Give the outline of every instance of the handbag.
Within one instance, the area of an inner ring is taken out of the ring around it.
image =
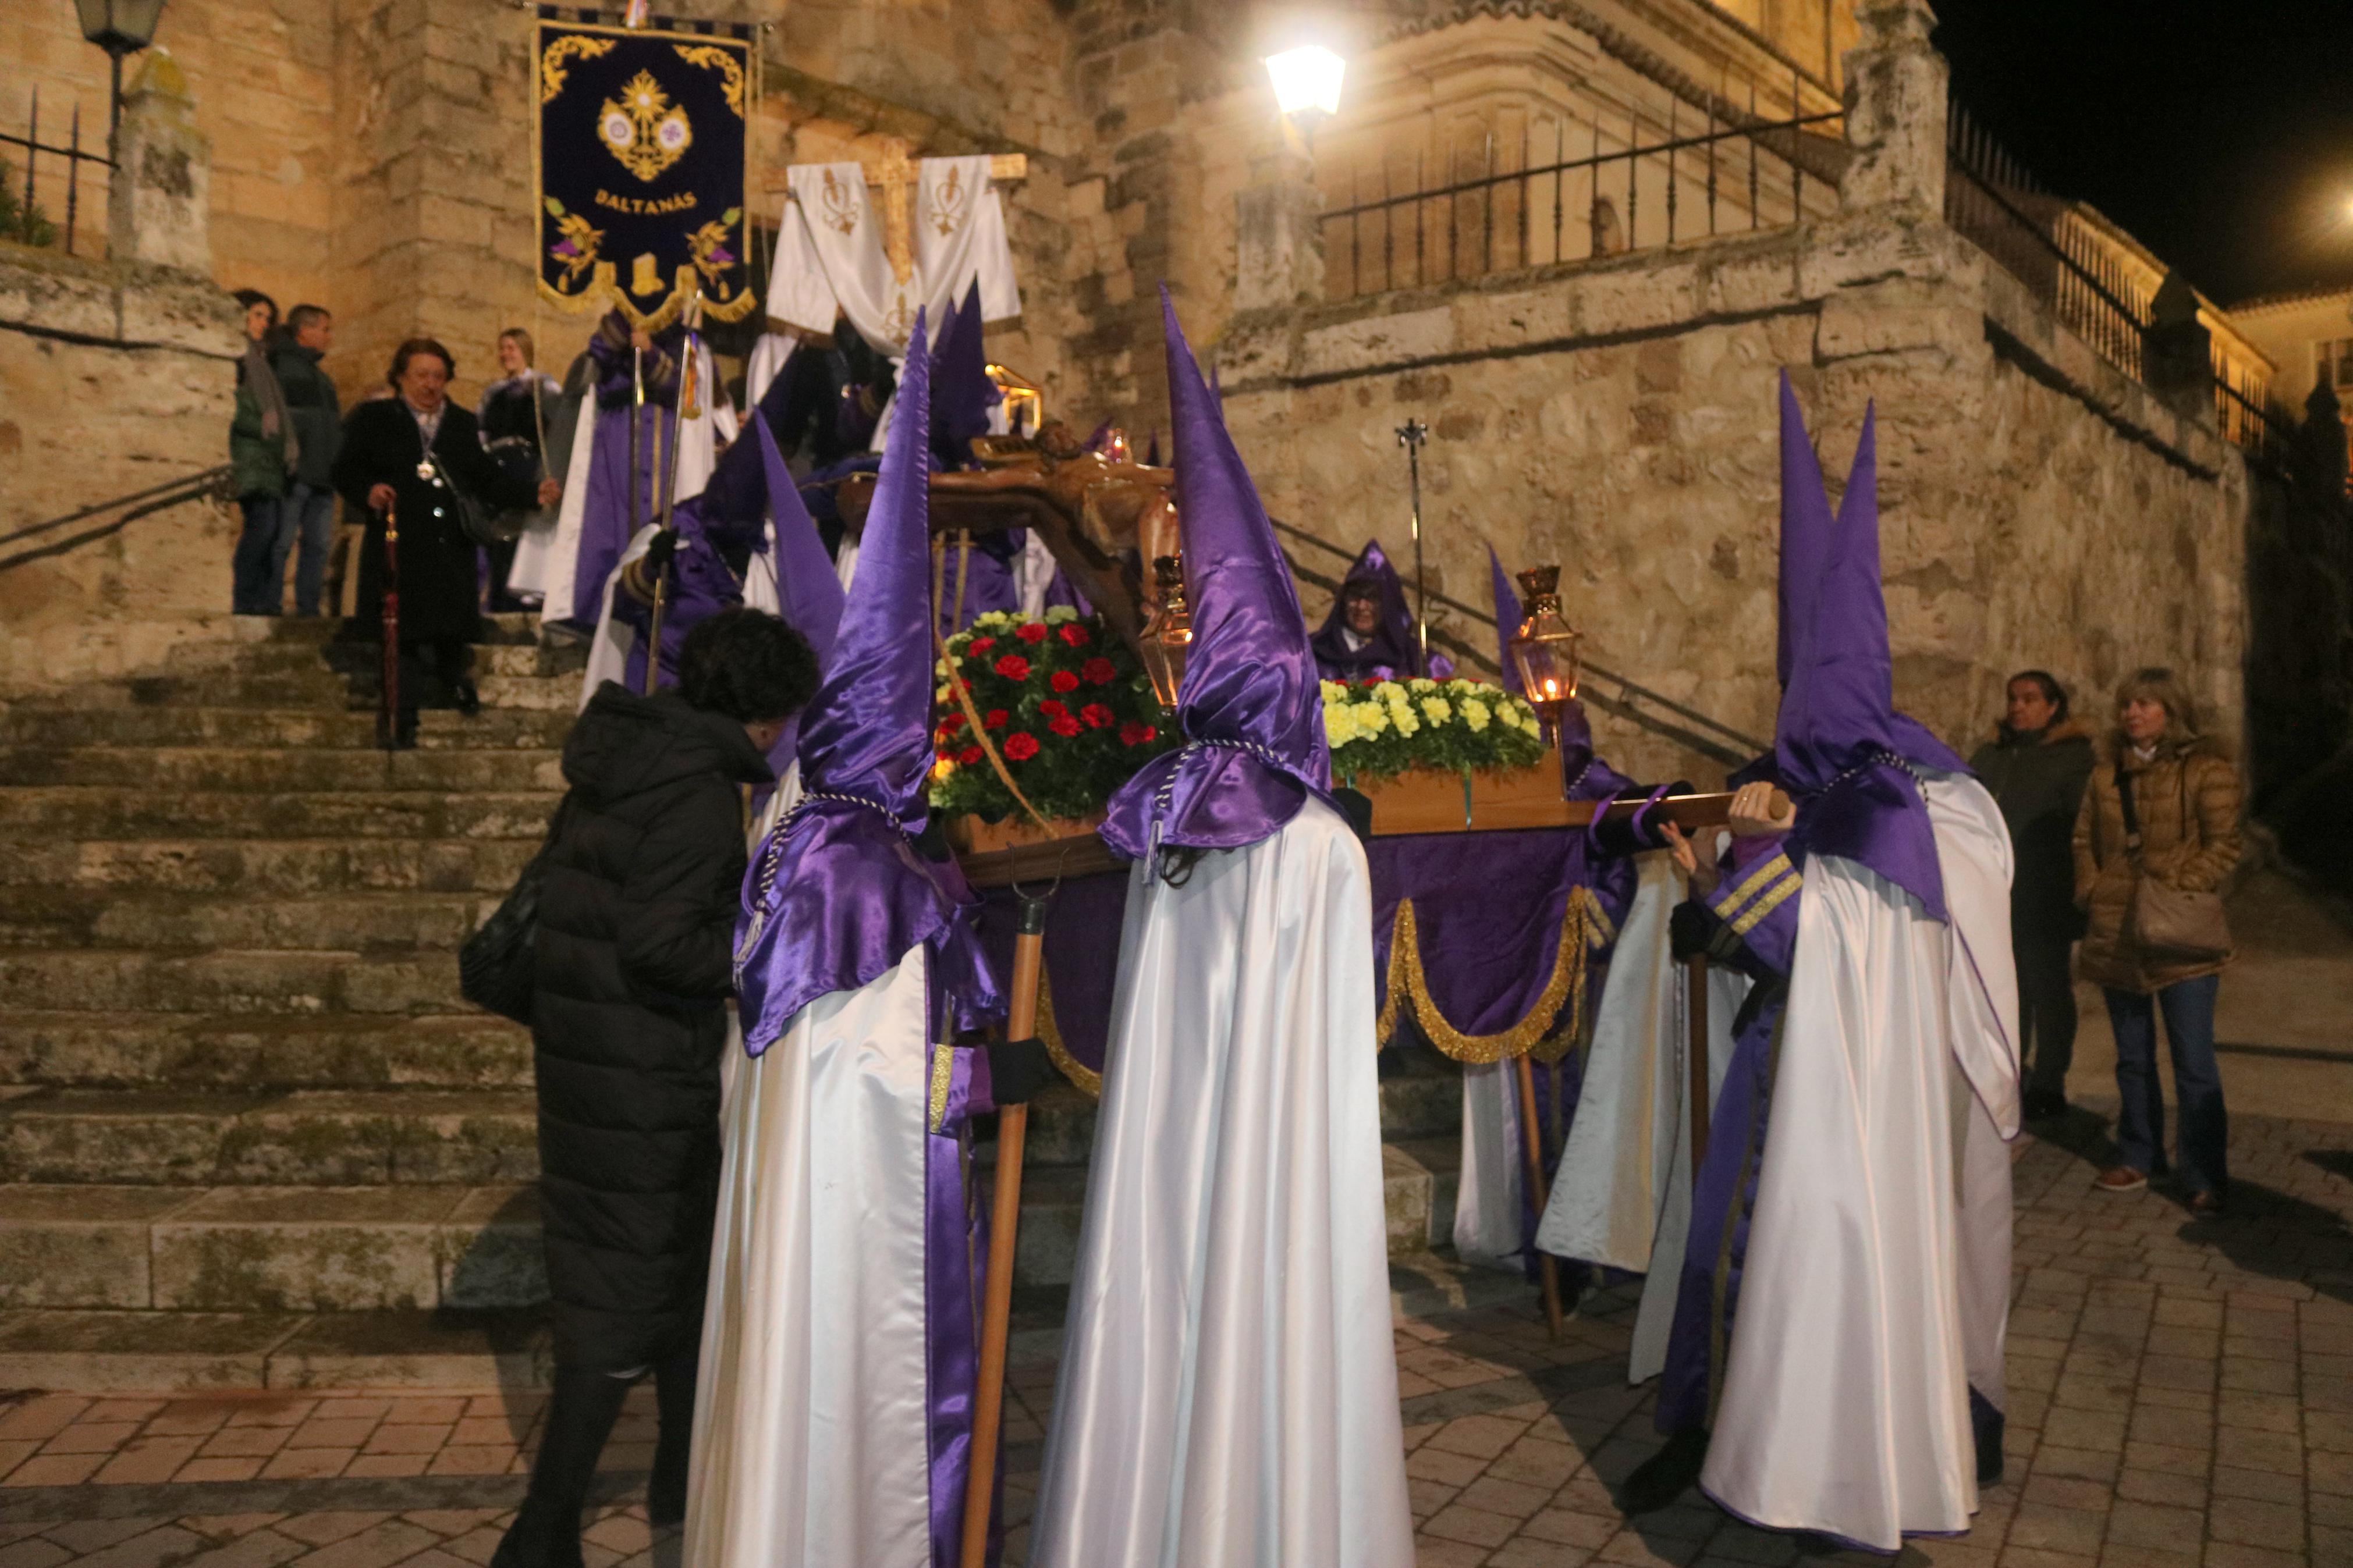
[[[530,521],[531,513],[501,513],[487,508],[459,485],[436,456],[428,455],[427,460],[440,479],[461,534],[471,544],[482,547],[500,546],[517,539]]]
[[[536,982],[535,942],[540,897],[549,858],[561,832],[573,799],[568,792],[551,821],[547,840],[521,873],[513,888],[491,916],[461,946],[459,955],[460,991],[465,999],[489,1011],[526,1026],[532,1022]]]
[[[2139,949],[2155,957],[2189,963],[2217,962],[2228,956],[2232,944],[2223,902],[2219,892],[2188,890],[2170,886],[2146,869],[2141,858],[2142,839],[2130,775],[2119,766],[2116,773],[2127,848],[2136,874],[2133,900],[2126,920],[2126,931]],[[2187,761],[2182,762],[2181,798],[2182,842],[2188,843],[2189,821],[2187,795]]]

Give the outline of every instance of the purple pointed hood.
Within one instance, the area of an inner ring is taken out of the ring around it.
[[[750,419],[755,429],[774,529],[774,567],[781,618],[802,634],[815,653],[821,674],[829,668],[845,602],[844,591],[764,415],[755,409]],[[769,753],[770,765],[779,777],[796,755],[800,721],[796,715]]]
[[[737,976],[747,1051],[757,1055],[783,1034],[799,1010],[826,994],[857,989],[886,973],[920,943],[930,950],[935,1019],[950,1007],[959,1028],[976,1026],[1003,1007],[966,914],[968,891],[952,868],[934,867],[917,853],[912,837],[925,826],[933,668],[928,629],[928,461],[930,354],[918,352],[908,359],[855,575],[820,688],[805,715],[798,750],[805,799],[763,847],[746,876],[744,919],[739,923]],[[925,342],[920,311],[914,342]]]
[[[1791,637],[1788,678],[1777,721],[1775,763],[1779,781],[1801,800],[1799,833],[1808,853],[1837,855],[1868,866],[1917,897],[1933,918],[1945,919],[1946,905],[1933,832],[1914,770],[1966,773],[1966,765],[1949,749],[1894,707],[1892,662],[1882,581],[1876,497],[1875,410],[1867,410],[1852,469],[1821,558],[1799,580],[1812,584],[1812,605]]]
[[[1512,640],[1523,616],[1523,609],[1509,575],[1503,567],[1495,552],[1490,543],[1491,589],[1497,630],[1501,684],[1504,689],[1515,695],[1523,694],[1523,683],[1511,650]]]
[[[1331,769],[1317,674],[1290,571],[1259,497],[1204,382],[1164,288],[1162,296],[1175,438],[1176,500],[1193,632],[1177,715],[1188,745],[1154,761],[1114,794],[1102,834],[1117,853],[1139,860],[1157,843],[1178,847],[1235,848],[1262,841],[1288,823],[1310,795],[1327,795]]]
[[[943,464],[952,470],[972,464],[971,439],[988,434],[993,411],[1003,395],[987,375],[980,299],[976,280],[971,287],[961,308],[946,321],[934,353],[937,376],[931,423],[934,448]]]

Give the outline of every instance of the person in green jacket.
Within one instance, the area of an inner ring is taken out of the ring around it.
[[[2089,733],[2068,719],[2068,693],[2051,674],[2027,669],[2009,680],[2006,720],[1970,763],[2003,813],[2013,843],[2012,942],[2018,977],[2021,1064],[2025,1066],[2024,1114],[2030,1120],[2048,1120],[2066,1111],[2065,1085],[2078,1020],[2070,962],[2071,946],[2083,933],[2083,920],[2075,904],[2072,837],[2077,812],[2095,761]]]
[[[233,555],[232,610],[240,615],[277,615],[286,550],[283,501],[300,443],[267,352],[278,325],[278,306],[268,294],[247,289],[235,296],[245,308],[246,349],[238,363],[237,395],[229,438],[232,483],[245,521]]]

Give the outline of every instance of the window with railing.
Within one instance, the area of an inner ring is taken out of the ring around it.
[[[1761,111],[1757,84],[1746,84],[1737,105],[1720,90],[1696,105],[1669,94],[1656,110],[1540,104],[1501,110],[1414,146],[1379,138],[1322,158],[1326,293],[1335,299],[1469,280],[1495,274],[1653,249],[1703,237],[1781,227],[1834,205],[1837,172],[1842,163],[1841,110],[1804,108],[1810,95],[1794,79],[1781,85]]]
[[[98,143],[89,144],[78,99],[61,118],[53,105],[45,119],[39,87],[32,88],[22,135],[0,129],[0,240],[39,247],[56,247],[69,254],[103,254],[108,182],[113,165],[105,150],[102,125],[90,128]]]

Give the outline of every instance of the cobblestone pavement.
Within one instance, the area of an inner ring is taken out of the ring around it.
[[[2353,1126],[2242,1116],[2233,1124],[2234,1207],[2224,1218],[2195,1221],[2159,1194],[2112,1197],[2089,1191],[2101,1123],[2082,1112],[2056,1139],[2028,1141],[2018,1162],[2018,1295],[2010,1330],[2010,1479],[1989,1491],[1967,1539],[1917,1542],[1897,1561],[2000,1568],[2349,1568],[2353,1550]],[[0,1411],[0,1568],[452,1568],[486,1563],[519,1494],[543,1401],[536,1394],[326,1394],[152,1397],[30,1395]],[[1527,1307],[1409,1321],[1398,1333],[1420,1568],[1574,1568],[1586,1563],[1730,1565],[1842,1558],[1825,1544],[1749,1529],[1695,1501],[1630,1522],[1611,1503],[1611,1487],[1653,1449],[1649,1395],[1620,1382],[1632,1299],[1622,1289],[1590,1299],[1556,1345]],[[678,1534],[649,1528],[637,1505],[653,1435],[649,1390],[638,1389],[607,1454],[604,1497],[586,1535],[586,1568],[675,1568]],[[1020,1562],[1052,1367],[1017,1368],[1008,1418],[1009,1563]]]

